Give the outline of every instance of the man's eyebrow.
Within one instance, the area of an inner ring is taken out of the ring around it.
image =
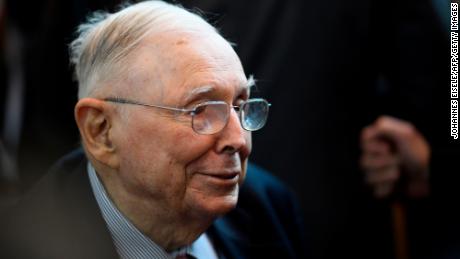
[[[185,102],[187,103],[198,97],[206,95],[211,93],[215,91],[214,87],[209,85],[205,85],[194,89],[187,93],[187,94],[185,97]]]
[[[215,92],[215,88],[213,86],[209,85],[205,85],[200,87],[195,88],[188,93],[187,94],[184,99],[185,99],[186,104],[187,103],[202,96],[205,96],[211,94]],[[249,93],[252,87],[255,86],[255,81],[254,76],[250,75],[246,83],[241,85],[241,89],[242,91],[246,91]]]
[[[253,75],[251,74],[247,80],[246,87],[248,90],[252,90],[250,89],[256,85],[256,80],[255,80]]]

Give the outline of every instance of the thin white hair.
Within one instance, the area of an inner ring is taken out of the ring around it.
[[[156,0],[152,0],[130,5],[125,5],[116,13],[96,12],[89,16],[86,23],[81,24],[77,30],[77,37],[70,45],[70,61],[75,70],[75,77],[78,82],[78,95],[79,99],[93,95],[103,85],[110,82],[118,82],[123,72],[128,70],[126,59],[140,44],[146,36],[172,30],[185,30],[208,29],[218,34],[215,28],[198,15],[190,12],[181,7]]]

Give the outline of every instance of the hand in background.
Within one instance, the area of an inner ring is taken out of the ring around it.
[[[361,133],[361,144],[362,154],[360,159],[360,163],[365,175],[365,182],[371,187],[376,198],[386,198],[398,191],[396,186],[401,186],[402,194],[410,198],[420,198],[429,195],[429,164],[431,151],[429,145],[425,139],[412,124],[406,121],[387,116],[381,116],[372,124],[364,128]]]

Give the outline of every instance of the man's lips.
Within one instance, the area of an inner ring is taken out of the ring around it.
[[[224,180],[229,180],[235,178],[239,176],[239,172],[233,172],[215,173],[201,173],[201,172],[199,173],[206,176],[218,178]]]
[[[210,172],[199,172],[196,174],[206,178],[208,179],[206,180],[216,184],[230,184],[232,185],[237,184],[240,176],[240,172],[235,170],[236,171],[230,171]]]

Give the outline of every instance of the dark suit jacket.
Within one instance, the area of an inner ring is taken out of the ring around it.
[[[50,171],[15,207],[11,208],[1,221],[0,236],[0,258],[114,258],[118,256],[93,194],[86,171],[87,161],[81,148],[61,159]],[[225,258],[299,258],[303,256],[302,228],[296,204],[292,196],[281,183],[258,167],[250,164],[246,181],[241,189],[237,208],[215,222],[208,231],[215,246]]]

